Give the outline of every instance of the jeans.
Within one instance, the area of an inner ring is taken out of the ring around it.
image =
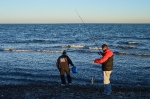
[[[111,90],[110,77],[112,71],[103,71],[103,75],[104,79],[103,77],[104,89],[103,94],[110,95],[110,94],[112,90]]]

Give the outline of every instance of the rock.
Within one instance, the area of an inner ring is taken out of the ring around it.
[[[4,97],[4,95],[1,95],[1,97]]]
[[[111,95],[110,96],[104,95],[101,94],[102,90],[103,92],[103,88],[102,86],[88,85],[79,85],[67,86],[62,88],[59,84],[55,83],[57,84],[47,85],[17,85],[9,86],[11,85],[4,86],[0,86],[0,99],[142,99],[150,99],[149,88],[144,88],[144,90],[142,90],[138,88],[131,89],[130,87],[128,88],[124,87],[120,88],[113,87],[116,88],[117,90],[114,89]]]
[[[124,99],[123,96],[118,96],[118,99]]]
[[[134,92],[130,92],[126,95],[129,97],[135,97],[135,93]]]
[[[120,92],[118,92],[117,95],[120,96],[124,96],[124,93]]]

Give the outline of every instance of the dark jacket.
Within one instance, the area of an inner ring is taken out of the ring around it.
[[[109,49],[107,50],[103,53],[103,57],[99,59],[94,60],[95,63],[102,64],[102,70],[105,71],[111,71],[113,68],[113,52]]]
[[[74,65],[71,60],[67,55],[61,55],[57,60],[56,66],[59,68],[68,68],[70,63],[71,66],[75,66]]]

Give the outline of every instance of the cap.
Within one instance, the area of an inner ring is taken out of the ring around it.
[[[65,51],[64,49],[62,54],[66,54],[66,49]]]

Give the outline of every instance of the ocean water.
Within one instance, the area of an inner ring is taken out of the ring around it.
[[[60,56],[63,50],[67,50],[67,53],[79,71],[75,74],[71,73],[72,78],[74,83],[83,84],[90,84],[93,76],[95,85],[101,85],[103,82],[101,71],[101,65],[96,64],[92,64],[92,60],[102,57],[97,54],[98,50],[98,46],[100,48],[102,44],[106,43],[109,47],[114,53],[114,64],[113,71],[111,77],[111,83],[115,85],[137,86],[150,87],[150,51],[150,24],[0,24],[0,84],[16,84],[41,83],[60,82],[60,77],[59,72],[55,66],[57,58]]]

